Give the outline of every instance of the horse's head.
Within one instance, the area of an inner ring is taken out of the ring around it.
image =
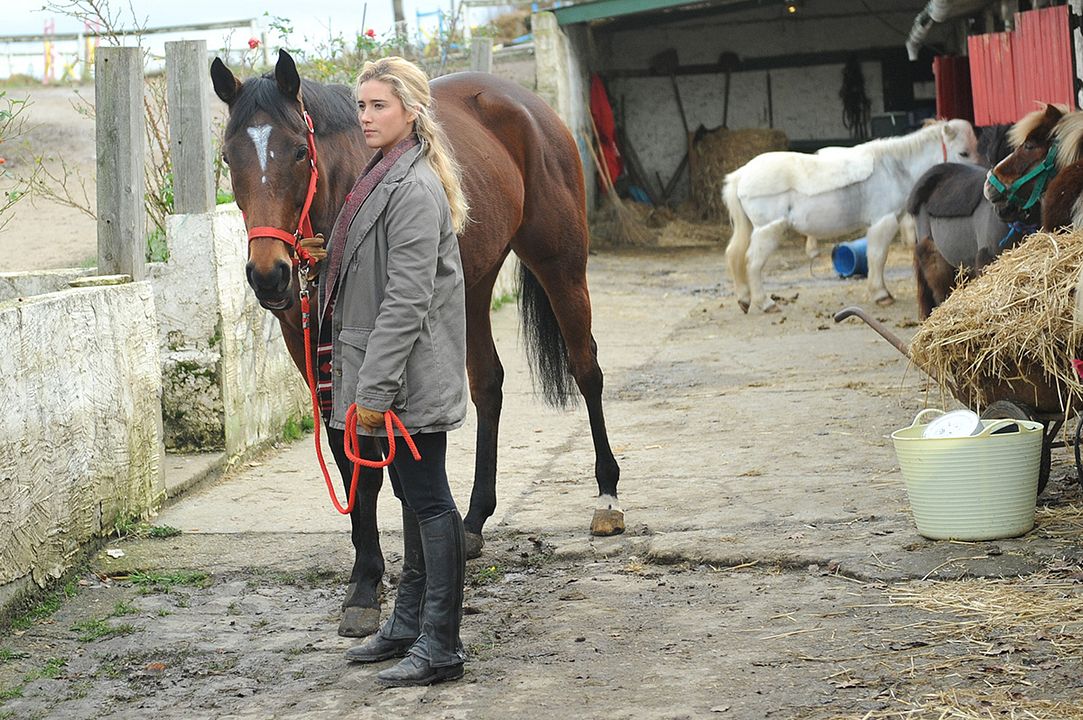
[[[984,188],[985,197],[993,204],[1002,220],[1007,221],[1020,220],[1022,215],[1035,215],[1045,186],[1057,169],[1057,126],[1065,118],[1067,110],[1063,105],[1049,104],[1028,114],[1012,126],[1009,132],[1009,140],[1014,150],[990,170]]]
[[[954,119],[940,124],[940,136],[944,162],[974,163],[977,157],[977,139],[972,126],[967,120]]]
[[[293,303],[295,249],[284,239],[298,232],[306,205],[313,168],[310,158],[309,128],[303,115],[300,77],[293,59],[281,50],[274,73],[240,82],[219,58],[211,64],[211,76],[216,94],[230,109],[223,141],[223,158],[229,165],[234,195],[250,230],[247,278],[261,304],[268,309],[283,310]],[[282,231],[278,236],[271,234],[274,229]]]
[[[1012,126],[1008,124],[998,124],[980,128],[978,136],[978,157],[976,161],[985,167],[990,168],[1006,158],[1013,150],[1009,137],[1009,133]]]

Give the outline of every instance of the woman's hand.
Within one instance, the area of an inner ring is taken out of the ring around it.
[[[369,431],[385,427],[384,413],[359,406],[356,407],[356,415],[357,423]]]
[[[318,234],[314,237],[300,239],[300,246],[309,253],[312,259],[306,275],[306,280],[313,283],[318,277],[322,268],[322,263],[328,254],[325,248],[325,240],[322,234]]]

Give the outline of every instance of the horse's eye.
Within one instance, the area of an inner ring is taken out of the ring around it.
[[[965,159],[970,157],[970,153],[967,151],[963,151],[961,152],[960,153],[960,157]]]
[[[297,161],[305,160],[308,154],[308,150],[307,146],[300,146],[297,150],[295,156]]]
[[[222,160],[225,165],[229,165],[229,161],[227,156],[224,152],[222,155]]]

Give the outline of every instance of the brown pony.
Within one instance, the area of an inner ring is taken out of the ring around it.
[[[474,484],[465,523],[469,557],[480,555],[484,522],[494,513],[498,430],[504,372],[493,341],[489,314],[493,287],[503,260],[513,249],[520,261],[520,313],[534,377],[550,405],[571,405],[576,385],[585,400],[595,451],[599,503],[590,526],[592,535],[611,535],[624,531],[623,513],[617,503],[618,466],[607,438],[601,398],[603,379],[591,330],[591,309],[586,277],[588,244],[583,173],[575,140],[552,109],[518,84],[483,73],[457,73],[431,82],[436,113],[463,168],[463,187],[471,208],[471,221],[459,241],[466,282],[468,379],[478,419]],[[305,201],[310,165],[303,111],[308,112],[315,126],[319,179],[310,214],[313,230],[328,238],[345,197],[373,152],[365,146],[351,90],[343,86],[329,86],[301,80],[293,59],[281,50],[274,72],[241,83],[219,58],[212,61],[211,74],[215,92],[230,108],[223,145],[236,199],[249,228],[270,227],[294,232]],[[379,619],[379,589],[384,569],[374,509],[383,474],[379,471],[363,470],[351,520],[355,559],[339,634],[362,637],[377,630]],[[298,298],[299,280],[291,246],[274,237],[254,237],[249,244],[248,280],[261,304],[276,315],[292,358],[304,374],[305,352]],[[328,430],[329,442],[345,484],[352,470],[343,450],[343,431]],[[362,443],[362,456],[374,459],[380,457],[374,443]]]
[[[1002,217],[1010,216],[1039,197],[1041,205],[1041,228],[1049,232],[1064,227],[1080,226],[1083,221],[1083,205],[1079,202],[1083,187],[1083,112],[1068,112],[1066,106],[1050,104],[1025,116],[1013,126],[1010,137],[1015,150],[991,170],[984,187],[984,194],[997,208]]]

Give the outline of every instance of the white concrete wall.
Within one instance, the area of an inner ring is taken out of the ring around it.
[[[310,413],[308,394],[302,378],[285,349],[277,320],[258,304],[246,281],[247,233],[239,210],[233,204],[221,206],[213,213],[170,216],[166,223],[170,260],[154,274],[153,282],[160,307],[164,394],[163,405],[167,440],[181,447],[224,448],[231,457],[280,435],[287,419]]]
[[[70,290],[0,303],[0,335],[5,341],[0,357],[0,502],[0,609],[27,587],[42,586],[68,569],[84,543],[110,530],[118,519],[140,516],[157,505],[164,493],[161,471],[161,376],[155,304],[150,283],[138,283]]]
[[[45,270],[25,272],[10,272],[0,273],[0,301],[23,297],[24,298],[67,289],[71,281],[94,273],[95,269],[71,268],[69,269]]]

